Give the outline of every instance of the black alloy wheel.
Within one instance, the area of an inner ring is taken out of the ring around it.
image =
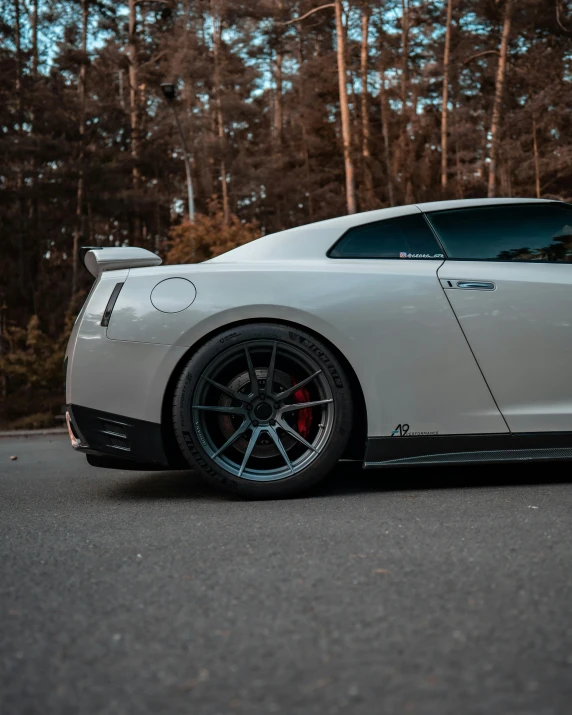
[[[191,357],[181,375],[175,391],[173,407],[174,430],[184,457],[211,484],[252,497],[277,497],[296,493],[316,483],[328,473],[343,453],[351,432],[352,404],[348,380],[335,355],[312,336],[300,330],[277,324],[242,325],[218,335],[203,346]]]

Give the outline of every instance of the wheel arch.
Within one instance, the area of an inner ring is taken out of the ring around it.
[[[227,330],[242,325],[254,325],[261,322],[271,322],[294,328],[298,328],[315,337],[330,349],[342,365],[350,381],[352,393],[354,400],[354,424],[348,446],[342,458],[363,461],[365,454],[367,435],[367,411],[364,393],[358,377],[350,362],[339,348],[327,338],[318,332],[302,324],[287,320],[270,317],[260,317],[255,320],[251,318],[231,322],[216,328],[202,336],[182,356],[170,376],[164,392],[161,410],[161,425],[163,441],[168,458],[174,467],[187,467],[186,463],[181,455],[177,444],[171,419],[171,405],[177,381],[189,358],[214,337]]]

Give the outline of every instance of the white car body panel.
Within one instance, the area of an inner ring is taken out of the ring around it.
[[[338,348],[354,368],[365,396],[368,416],[368,429],[371,436],[389,436],[399,422],[408,422],[412,432],[434,432],[442,434],[507,432],[507,428],[493,400],[440,286],[436,273],[441,261],[357,260],[326,260],[312,263],[216,265],[210,264],[132,270],[117,301],[107,333],[112,343],[116,340],[158,343],[189,348],[209,333],[240,320],[283,320],[309,328],[327,339]],[[197,288],[197,298],[188,310],[168,315],[155,310],[149,298],[153,286],[170,275],[188,278]],[[268,302],[259,303],[261,296],[269,296]],[[388,340],[388,335],[401,337]]]
[[[327,251],[350,227],[425,211],[535,201],[531,200],[483,199],[430,203],[355,214],[266,236],[204,263],[191,265],[135,267],[101,272],[68,342],[67,403],[160,425],[166,388],[179,363],[204,339],[237,322],[283,321],[309,330],[331,343],[350,364],[364,393],[368,438],[390,438],[399,424],[409,425],[408,436],[430,435],[451,436],[489,435],[493,437],[525,432],[572,431],[572,392],[561,379],[572,355],[570,265],[472,261],[327,258]],[[449,290],[441,284],[446,279],[493,281],[496,291]],[[116,283],[123,283],[107,328],[101,325],[102,316]],[[161,287],[159,310],[150,297],[160,283]],[[169,280],[174,278],[173,295],[169,296]]]
[[[157,423],[161,422],[161,409],[165,388],[171,374],[187,350],[182,347],[149,343],[141,344],[130,342],[108,340],[100,320],[115,284],[127,279],[129,270],[117,270],[102,273],[78,317],[68,343],[67,353],[68,363],[66,386],[66,402]]]
[[[445,289],[447,295],[499,407],[512,432],[557,432],[572,431],[572,384],[567,378],[572,360],[572,268],[571,264],[511,263],[447,260],[438,271],[441,280],[490,281],[496,286],[493,291]]]

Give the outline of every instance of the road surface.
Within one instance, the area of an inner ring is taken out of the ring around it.
[[[0,712],[6,715],[186,713],[212,715],[240,713],[345,714],[558,715],[572,712],[572,485],[570,465],[538,465],[519,478],[519,467],[426,469],[365,473],[351,466],[340,467],[328,485],[304,499],[276,502],[249,502],[216,494],[186,473],[140,473],[96,470],[70,449],[66,437],[50,436],[26,439],[0,439]]]

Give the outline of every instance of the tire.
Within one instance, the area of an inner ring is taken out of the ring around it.
[[[197,350],[183,369],[174,392],[172,416],[175,435],[185,460],[207,482],[215,487],[251,498],[279,498],[301,493],[325,478],[343,454],[351,434],[353,411],[350,383],[341,365],[332,351],[313,336],[297,328],[269,322],[237,326],[220,333]]]

